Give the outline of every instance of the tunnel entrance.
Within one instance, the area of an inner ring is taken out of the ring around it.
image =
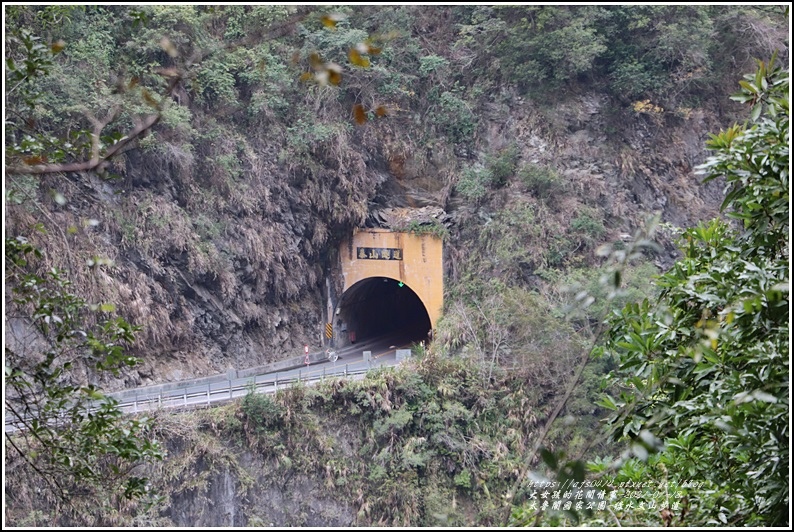
[[[337,306],[333,322],[335,343],[338,348],[353,343],[380,336],[394,336],[394,342],[405,343],[416,342],[426,339],[432,326],[428,312],[418,295],[404,283],[389,277],[370,277],[357,282],[343,294]]]

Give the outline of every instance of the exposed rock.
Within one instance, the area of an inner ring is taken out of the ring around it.
[[[452,217],[439,207],[426,206],[421,208],[395,207],[386,208],[372,211],[369,219],[374,227],[379,227],[392,230],[399,231],[405,230],[411,226],[424,225],[443,225],[449,228],[452,224]]]

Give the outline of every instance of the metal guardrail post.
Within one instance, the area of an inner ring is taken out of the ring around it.
[[[206,405],[211,406],[213,393],[225,395],[225,391],[219,387],[214,393],[212,389],[212,382],[208,382],[206,391],[198,392],[199,384],[194,382],[195,391],[187,394],[187,387],[177,387],[173,389],[144,392],[143,398],[138,390],[134,390],[134,396],[132,401],[126,400],[121,404],[125,412],[129,412],[130,406],[135,414],[152,410],[156,408],[170,408],[177,407],[178,397],[182,395],[183,404],[186,408],[192,404],[198,406],[201,396],[206,394]],[[274,374],[257,375],[245,385],[235,386],[231,378],[227,378],[229,400],[233,400],[235,388],[243,393],[249,384],[254,384],[254,393],[268,393],[267,386],[274,386],[274,393],[278,391],[279,379],[279,371]],[[304,378],[300,367],[299,372],[298,376],[288,376],[285,383],[287,387],[295,382],[310,383],[322,382],[329,377],[327,367],[323,365],[322,374],[314,376],[309,370]],[[347,377],[364,374],[368,371],[361,366],[357,366],[358,362],[353,362],[357,369],[351,370],[346,362],[342,376]],[[374,366],[370,352],[364,351],[364,358],[368,368],[379,367],[379,362],[384,362],[376,359]],[[63,419],[58,419],[55,424],[59,426],[65,422]],[[403,354],[403,357],[410,356],[410,350],[400,350],[408,352]],[[195,402],[189,402],[187,397],[196,398]],[[269,375],[275,375],[274,380],[269,380]],[[336,377],[335,368],[330,377]],[[96,408],[89,411],[95,412]],[[178,393],[181,388],[182,393]]]

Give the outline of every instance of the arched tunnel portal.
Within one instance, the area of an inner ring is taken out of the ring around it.
[[[329,284],[328,317],[326,334],[337,348],[345,346],[356,341],[387,334],[402,342],[421,341],[436,327],[443,307],[443,241],[433,234],[418,234],[377,229],[362,229],[354,232],[352,236],[341,243],[339,250],[341,281],[339,296],[333,294]]]
[[[344,343],[382,336],[390,336],[403,343],[417,342],[426,339],[432,328],[430,317],[423,301],[410,287],[400,280],[387,277],[371,277],[359,281],[345,291],[337,305],[334,327]]]

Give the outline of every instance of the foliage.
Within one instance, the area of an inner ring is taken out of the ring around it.
[[[476,201],[481,200],[485,197],[489,189],[488,186],[491,180],[491,172],[486,168],[473,166],[466,168],[462,171],[459,179],[456,185],[456,190],[467,199]]]
[[[650,262],[643,258],[626,265],[620,274],[621,286],[616,290],[612,290],[608,277],[614,273],[609,267],[571,269],[556,282],[557,288],[567,303],[565,307],[572,310],[568,317],[578,321],[584,317],[585,322],[596,325],[600,319],[611,315],[613,311],[621,309],[631,302],[637,302],[653,294],[658,288],[654,286],[653,281],[658,273],[658,269]],[[594,302],[583,310],[576,307],[576,296],[583,292],[594,298]]]
[[[477,228],[478,256],[466,259],[472,267],[480,271],[476,275],[481,275],[485,270],[504,275],[512,282],[532,274],[545,275],[564,266],[581,265],[582,261],[591,262],[592,258],[580,252],[592,250],[601,242],[607,231],[602,221],[597,219],[598,213],[589,207],[581,206],[575,210],[580,213],[569,222],[570,212],[553,213],[550,207],[541,202],[527,201],[525,197],[518,197],[500,210],[481,227]],[[465,172],[457,186],[470,193],[481,190],[473,187],[480,182],[470,178],[474,172]]]
[[[504,209],[489,223],[482,229],[479,235],[479,245],[484,255],[483,259],[489,261],[497,267],[514,275],[518,273],[516,269],[520,268],[525,264],[533,264],[542,260],[537,254],[543,253],[530,244],[533,238],[539,237],[538,226],[538,213],[528,204],[520,204],[510,208]]]
[[[370,373],[365,380],[355,382],[337,381],[320,388],[320,396],[313,408],[321,410],[324,419],[342,419],[349,429],[341,436],[347,446],[353,446],[354,454],[343,456],[334,453],[327,461],[335,466],[329,472],[337,491],[353,495],[364,487],[356,522],[362,524],[379,522],[392,525],[463,523],[463,516],[451,508],[452,501],[476,500],[479,507],[478,523],[493,524],[499,500],[496,494],[500,492],[521,445],[522,431],[534,424],[535,415],[521,390],[496,386],[489,390],[482,388],[474,366],[461,360],[441,356],[436,352],[426,352],[414,367],[398,370],[383,370]],[[305,464],[310,468],[317,468],[317,461]]]
[[[6,276],[5,325],[5,404],[13,430],[5,434],[8,454],[23,459],[28,474],[35,474],[43,481],[42,500],[51,502],[54,515],[69,515],[79,500],[93,500],[96,506],[117,507],[125,500],[150,498],[148,480],[140,474],[143,465],[163,458],[163,451],[151,434],[151,420],[124,416],[115,399],[103,396],[96,383],[110,373],[119,378],[121,369],[139,362],[129,352],[139,328],[129,324],[110,303],[90,303],[78,294],[70,280],[77,276],[66,234],[77,234],[76,227],[59,227],[39,202],[39,190],[47,175],[70,171],[93,170],[104,176],[109,159],[158,121],[160,105],[147,89],[139,87],[132,99],[150,99],[150,109],[124,137],[117,128],[122,102],[131,102],[120,93],[132,88],[123,82],[113,95],[103,83],[84,85],[98,87],[96,93],[86,89],[61,109],[66,114],[82,113],[92,130],[73,124],[69,134],[50,129],[59,120],[47,112],[62,93],[49,91],[64,62],[72,60],[87,64],[69,82],[87,73],[89,77],[110,64],[104,27],[101,23],[94,34],[62,54],[67,43],[53,39],[48,47],[26,27],[13,27],[7,34],[6,72],[15,83],[6,93],[6,104],[13,119],[6,122],[6,174],[15,185],[11,199],[39,218],[19,230],[46,239],[48,226],[64,237],[66,261],[71,271],[65,271],[52,264],[50,256],[59,250],[37,248],[25,235],[5,239]],[[54,20],[71,24],[71,15],[82,16],[82,10],[36,10],[38,23],[46,31]],[[86,260],[88,275],[107,276],[106,269],[114,263],[95,254]],[[68,201],[59,186],[50,191],[55,203],[63,207]],[[30,16],[32,11],[18,10],[11,15],[17,20]],[[92,516],[77,516],[77,520],[90,524]],[[98,225],[93,218],[86,224]]]
[[[256,432],[279,427],[283,422],[282,418],[283,414],[281,407],[273,401],[270,396],[256,392],[255,387],[252,386],[240,404],[240,408],[243,415],[246,426],[249,430]]]
[[[95,17],[96,29],[87,36],[69,46],[62,38],[47,46],[29,29],[18,23],[30,15],[29,11],[16,11],[6,38],[7,49],[6,72],[17,83],[6,92],[6,101],[12,119],[6,122],[6,173],[11,175],[28,174],[51,174],[56,172],[93,170],[106,177],[110,159],[121,152],[159,121],[164,107],[183,75],[177,68],[159,69],[155,75],[151,64],[145,76],[125,79],[119,75],[113,82],[106,77],[113,61],[113,53],[110,35],[114,29],[100,8]]]
[[[553,168],[546,166],[531,164],[522,165],[518,172],[518,176],[530,192],[537,197],[546,200],[552,199],[564,189],[559,175]]]
[[[74,498],[90,493],[111,499],[115,497],[134,498],[143,496],[148,489],[147,479],[134,473],[143,463],[163,458],[163,452],[158,443],[150,438],[151,422],[146,418],[124,417],[116,400],[103,395],[95,385],[78,383],[72,368],[87,365],[97,372],[111,371],[117,374],[122,367],[134,365],[138,360],[125,353],[125,347],[131,344],[136,329],[119,317],[112,317],[113,305],[91,305],[73,294],[63,273],[54,269],[42,275],[34,273],[29,255],[41,257],[41,252],[21,237],[5,240],[5,257],[8,265],[5,281],[10,290],[6,303],[6,324],[8,335],[5,350],[6,409],[10,416],[8,420],[17,430],[6,434],[7,452],[20,454],[40,476],[48,482],[48,488],[64,505]]]
[[[498,187],[504,185],[515,173],[520,154],[517,146],[513,144],[486,158],[486,164],[490,172],[492,184]]]
[[[389,184],[425,187],[444,204],[458,174],[457,193],[477,206],[461,217],[449,236],[447,302],[461,296],[461,309],[450,308],[450,345],[479,363],[466,371],[437,358],[426,363],[453,374],[395,382],[384,376],[349,399],[346,384],[325,405],[359,417],[341,418],[340,424],[357,426],[367,447],[355,460],[374,464],[370,471],[338,453],[305,403],[321,401],[314,395],[274,400],[283,415],[269,417],[271,405],[249,402],[251,417],[240,414],[225,426],[237,436],[242,430],[279,469],[279,482],[311,469],[315,458],[328,467],[317,474],[332,486],[358,486],[371,477],[368,493],[346,492],[345,500],[356,501],[363,522],[440,524],[436,513],[457,524],[476,519],[494,525],[500,491],[520,464],[533,416],[541,418],[571,368],[565,365],[603,309],[597,301],[570,323],[561,311],[574,295],[557,290],[570,277],[564,268],[591,269],[579,279],[589,289],[599,276],[591,250],[631,215],[606,218],[587,208],[558,174],[572,162],[562,157],[569,132],[553,121],[533,121],[539,108],[564,117],[580,112],[579,97],[606,91],[603,107],[641,102],[667,120],[680,101],[697,109],[750,53],[767,47],[786,26],[772,10],[743,6],[446,6],[430,9],[402,6],[319,8],[294,6],[10,6],[6,12],[7,160],[10,165],[6,225],[41,245],[45,262],[38,273],[67,269],[74,295],[113,301],[126,321],[147,325],[129,352],[148,355],[154,374],[183,353],[208,353],[201,363],[214,364],[232,344],[248,362],[280,345],[307,334],[320,311],[315,298],[335,242],[363,222],[378,193],[390,193],[378,164],[389,161]],[[564,412],[587,420],[548,436],[552,445],[586,448],[598,408],[589,400],[602,366],[589,366]],[[175,469],[185,496],[205,497],[213,474],[231,462],[224,438],[212,445],[198,438],[182,445],[210,470]],[[112,270],[99,265],[100,280],[73,266],[98,254],[95,247],[122,251]],[[410,396],[411,414],[373,410],[375,404],[398,408],[397,392]],[[102,219],[90,236],[73,230],[79,217]],[[26,234],[32,218],[47,225],[48,235]],[[526,364],[522,383],[510,383],[512,364]],[[515,335],[512,345],[489,349],[504,331]],[[217,418],[208,413],[202,429],[217,435]],[[464,511],[449,510],[465,495],[475,502]],[[441,471],[450,472],[436,489],[427,480]],[[533,195],[514,194],[514,175]],[[442,232],[441,226],[422,225],[409,230]],[[80,170],[120,177],[106,182]],[[54,164],[67,173],[35,173]],[[562,114],[551,103],[570,97]],[[492,375],[488,391],[475,388]],[[632,114],[632,125],[648,124]],[[476,333],[466,334],[468,317]],[[388,120],[373,121],[387,109]],[[213,349],[193,349],[198,341]]]
[[[233,103],[237,101],[237,94],[235,88],[235,79],[233,74],[230,70],[230,65],[226,62],[221,62],[217,60],[209,60],[204,62],[201,69],[198,73],[196,81],[197,85],[201,88],[201,96],[204,101],[210,102]]]
[[[531,97],[544,99],[558,97],[580,81],[602,86],[614,97],[624,102],[647,98],[663,102],[662,107],[673,109],[680,104],[703,96],[725,78],[744,56],[738,49],[750,47],[758,54],[767,55],[785,44],[788,16],[784,9],[768,9],[745,6],[720,7],[708,6],[500,6],[463,10],[456,49],[474,54],[471,67],[475,78],[500,78],[514,84]]]
[[[448,67],[449,61],[445,58],[434,55],[429,55],[420,58],[419,74],[423,76],[429,75],[438,70]]]
[[[417,235],[422,235],[429,234],[443,240],[447,240],[449,236],[449,231],[442,223],[436,220],[432,220],[430,223],[424,222],[419,222],[415,220],[409,223],[407,227],[406,227],[401,230]]]
[[[506,70],[514,81],[523,86],[536,86],[548,83],[557,86],[592,69],[596,61],[607,49],[603,34],[597,29],[596,22],[600,16],[601,8],[595,7],[573,7],[544,6],[532,8],[513,8],[517,11],[525,10],[531,13],[531,17],[522,18],[520,22],[511,28],[506,39],[500,43],[499,47]]]
[[[42,42],[40,37],[23,28],[19,30],[18,35],[10,38],[10,45],[18,44],[22,52],[21,57],[16,60],[11,56],[6,60],[7,82],[11,85],[7,94],[13,94],[16,90],[21,95],[21,99],[28,108],[35,107],[37,100],[41,97],[40,92],[35,88],[37,79],[46,74],[52,66],[52,55],[57,48],[50,49]]]
[[[443,91],[438,98],[438,103],[432,109],[430,117],[431,122],[437,126],[441,133],[445,135],[451,144],[464,144],[472,142],[477,125],[477,117],[472,110],[471,105],[459,96],[458,91]]]
[[[636,60],[632,59],[620,63],[616,65],[611,75],[611,86],[615,92],[623,95],[629,99],[637,99],[649,93],[656,93],[665,88],[664,72],[660,65],[653,63],[641,63]]]
[[[735,98],[754,104],[752,124],[734,127],[713,136],[707,145],[716,152],[701,168],[710,180],[724,175],[728,189],[723,208],[743,225],[738,231],[719,219],[684,232],[680,241],[684,257],[656,281],[662,292],[657,301],[628,305],[614,320],[607,347],[621,365],[614,375],[623,388],[619,398],[606,398],[605,403],[618,411],[611,421],[616,437],[635,438],[647,429],[666,441],[664,456],[670,478],[680,482],[688,478],[703,480],[712,488],[691,493],[688,523],[744,525],[785,525],[788,519],[789,395],[789,222],[789,73],[773,65],[760,62],[758,73],[741,82],[742,92]]]
[[[529,395],[540,397],[552,393],[547,387],[553,387],[561,381],[570,370],[573,357],[583,345],[583,338],[543,298],[519,288],[505,286],[496,280],[481,283],[481,293],[461,295],[456,302],[447,309],[435,339],[445,349],[456,350],[461,346],[467,345],[463,352],[473,359],[481,369],[483,382],[490,382],[497,373],[508,371],[532,383],[535,391]]]
[[[590,249],[606,234],[606,229],[602,221],[597,218],[598,213],[593,211],[583,211],[571,221],[571,229],[576,239],[578,246],[585,249]]]

